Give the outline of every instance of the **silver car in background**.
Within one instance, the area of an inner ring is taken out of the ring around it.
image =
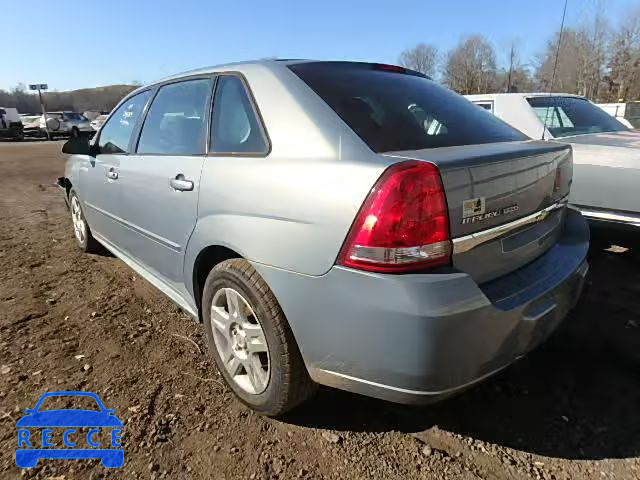
[[[51,140],[62,137],[78,137],[82,135],[91,135],[94,131],[91,127],[89,120],[81,113],[66,111],[58,112],[47,112],[46,117],[46,126],[45,123],[45,117],[43,114],[40,119],[40,129],[42,135]]]
[[[118,105],[91,142],[81,138],[68,141],[62,151],[71,154],[59,183],[70,206],[76,241],[85,252],[103,245],[204,324],[212,354],[227,384],[243,402],[262,414],[279,415],[308,399],[317,383],[402,403],[427,403],[449,396],[508,366],[548,337],[575,304],[587,272],[588,227],[579,213],[566,207],[573,172],[570,146],[530,139],[421,74],[395,66],[368,63],[270,60],[213,67],[178,75],[136,90]]]
[[[640,226],[640,131],[632,130],[585,98],[575,95],[555,93],[512,93],[506,94],[468,95],[468,99],[487,110],[534,139],[547,139],[572,145],[574,154],[574,182],[571,189],[570,203],[580,210],[585,217],[598,224],[628,227],[633,230]]]

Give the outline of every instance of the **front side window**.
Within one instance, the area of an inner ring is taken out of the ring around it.
[[[217,153],[264,154],[268,151],[268,144],[261,124],[242,81],[239,77],[231,75],[222,75],[218,80],[212,114],[211,139],[211,152]]]
[[[463,145],[526,140],[527,137],[483,109],[477,108],[465,98],[439,85],[425,77],[402,69],[363,63],[335,62],[306,62],[288,66],[291,70],[330,106],[355,133],[375,152],[402,151]]]
[[[100,153],[105,154],[111,154],[126,153],[135,126],[150,96],[150,91],[144,91],[130,98],[120,106],[102,128],[98,142]]]
[[[160,88],[150,107],[142,129],[136,153],[147,154],[195,155],[205,154],[205,138],[204,133],[206,125],[205,118],[211,86],[211,80],[207,78],[184,81],[167,85]]]
[[[528,98],[528,102],[540,120],[554,137],[562,137],[594,133],[628,131],[627,127],[592,103],[583,98],[577,97],[544,96]]]

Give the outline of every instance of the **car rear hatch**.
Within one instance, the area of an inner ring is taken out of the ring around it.
[[[400,160],[411,159],[423,160],[433,163],[439,168],[448,206],[450,230],[453,246],[453,266],[469,274],[479,283],[487,282],[517,269],[539,257],[555,243],[564,223],[565,209],[572,177],[572,156],[570,147],[547,142],[525,141],[461,146],[386,153],[382,155]]]

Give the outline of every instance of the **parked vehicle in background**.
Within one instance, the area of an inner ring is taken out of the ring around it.
[[[601,104],[594,104],[610,115],[617,119],[621,123],[629,128],[633,129],[634,127],[630,121],[625,118],[627,103],[603,103]]]
[[[21,120],[23,127],[24,137],[35,138],[44,137],[40,128],[40,123],[41,115],[22,115]]]
[[[8,138],[17,141],[24,139],[23,125],[19,114],[16,108],[6,107],[0,107],[0,138]]]
[[[589,219],[599,224],[640,227],[640,144],[640,132],[633,131],[583,97],[568,94],[524,93],[505,94],[472,95],[466,96],[470,101],[487,110],[534,139],[546,139],[572,145],[574,153],[574,180],[569,201]]]
[[[98,131],[100,128],[104,123],[108,117],[108,114],[104,115],[100,115],[90,122],[91,127],[94,131]]]
[[[102,244],[204,324],[209,346],[224,380],[242,401],[260,413],[278,416],[311,396],[315,382],[400,403],[427,403],[449,396],[508,366],[548,337],[577,302],[587,270],[588,228],[580,213],[565,207],[571,181],[571,147],[562,144],[532,140],[419,73],[395,66],[366,63],[268,60],[208,68],[175,76],[132,92],[119,105],[91,142],[83,138],[68,140],[62,151],[71,154],[59,183],[70,206],[76,242],[86,252]]]
[[[91,126],[89,120],[80,113],[64,111],[65,112],[47,112],[46,126],[48,127],[48,133],[45,124],[45,118],[42,114],[40,121],[40,128],[45,137],[47,136],[51,139],[63,137],[79,137],[81,134],[92,135],[94,131]]]

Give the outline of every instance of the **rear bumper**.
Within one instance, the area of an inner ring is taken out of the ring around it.
[[[401,403],[429,403],[449,396],[480,381],[507,366],[534,348],[552,333],[574,305],[581,292],[588,269],[586,258],[589,241],[589,227],[578,212],[568,211],[565,229],[555,245],[542,256],[519,270],[484,285],[478,285],[465,273],[390,275],[366,273],[336,266],[322,277],[303,276],[259,264],[255,265],[275,293],[288,319],[312,378],[319,383],[350,391]]]

